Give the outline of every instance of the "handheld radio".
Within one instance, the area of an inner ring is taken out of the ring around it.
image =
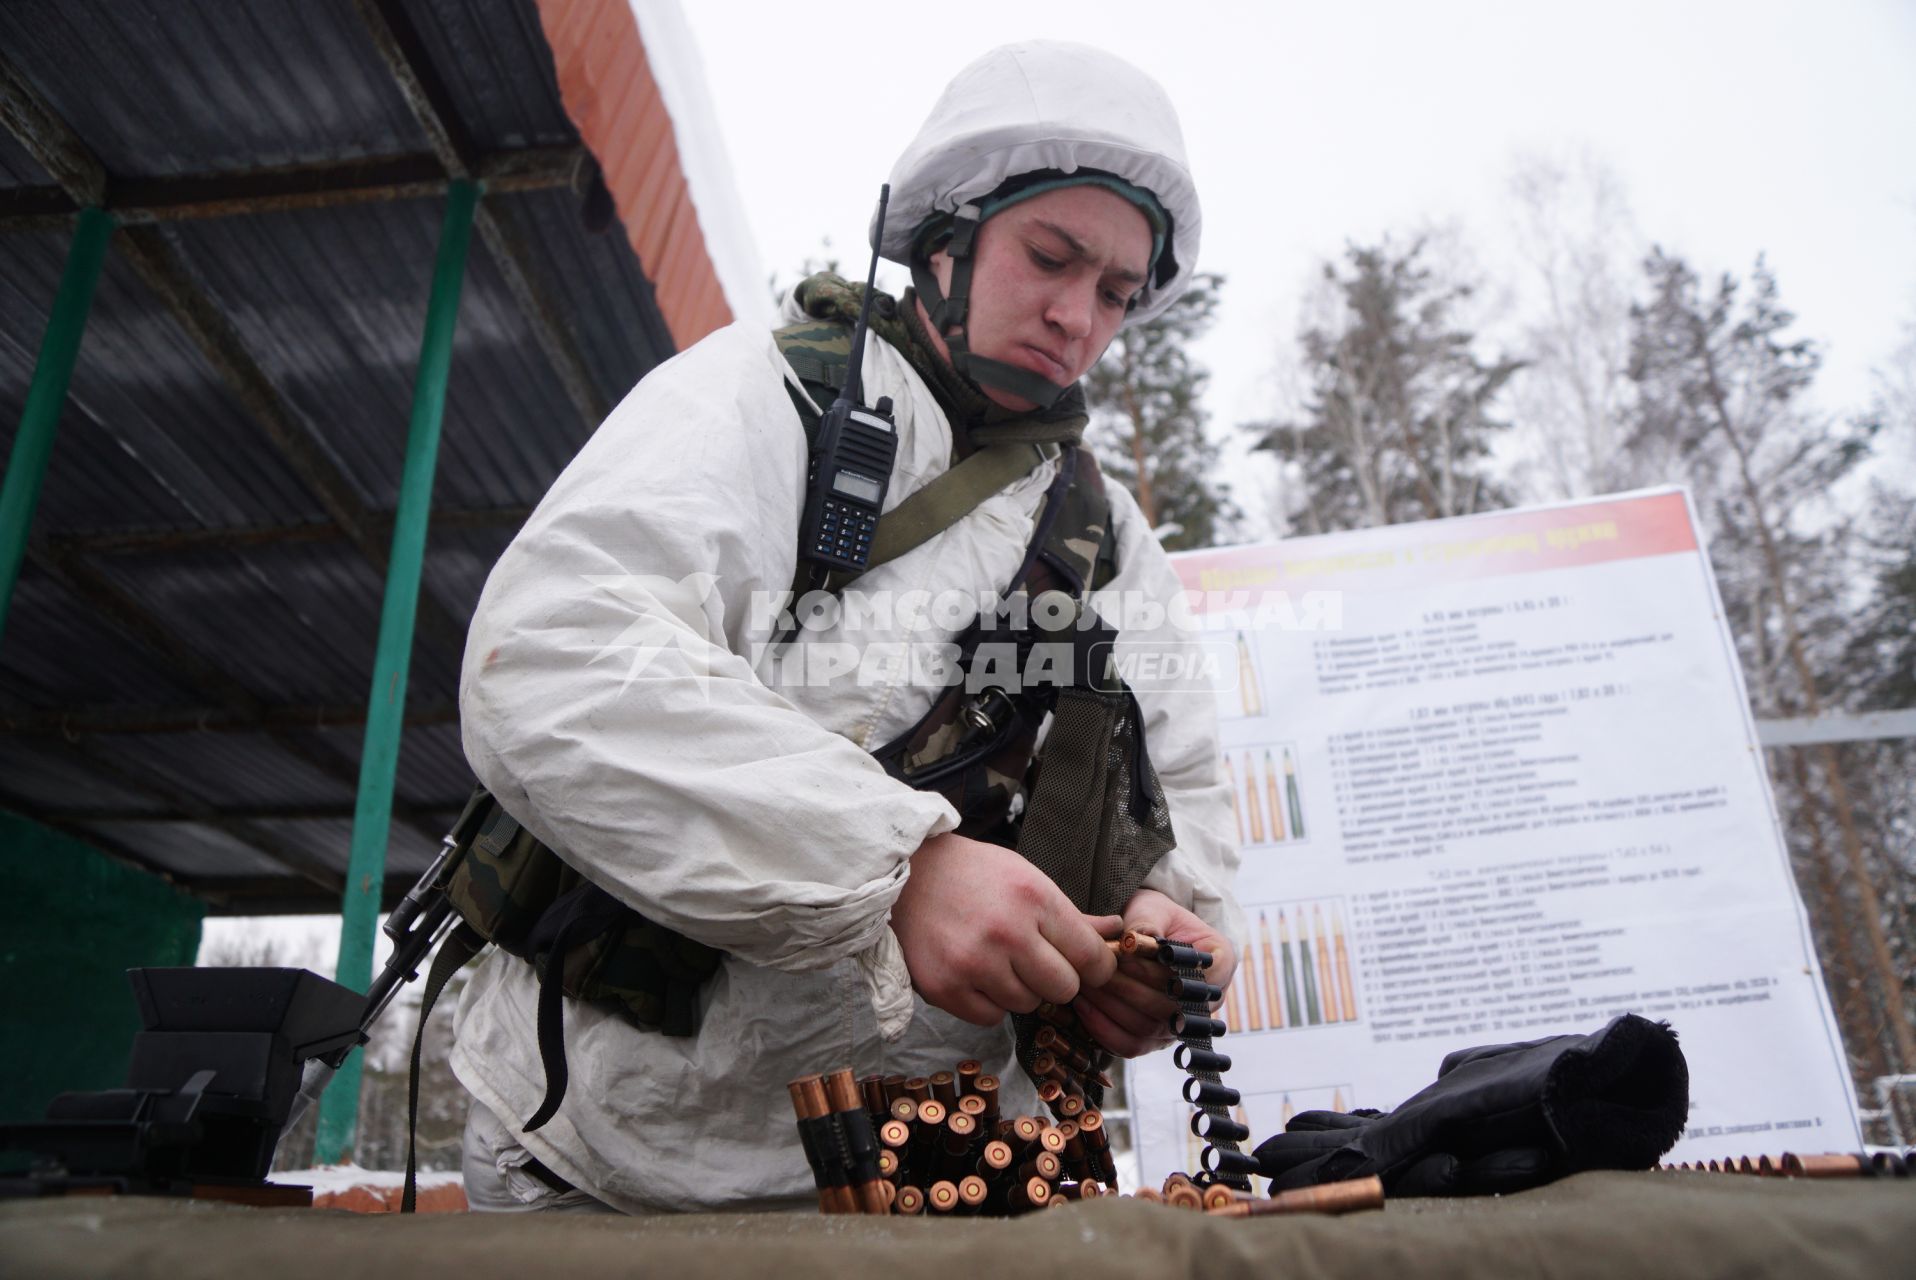
[[[873,254],[851,349],[848,373],[837,399],[823,417],[810,455],[805,504],[800,526],[799,559],[818,570],[865,570],[898,448],[891,399],[883,396],[873,408],[862,402],[862,362],[878,258],[889,192],[888,184],[881,187]]]

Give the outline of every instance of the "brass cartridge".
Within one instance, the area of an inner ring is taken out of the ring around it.
[[[967,1093],[960,1097],[957,1111],[983,1123],[988,1104],[982,1096],[974,1093]]]
[[[1017,1172],[1019,1178],[1040,1178],[1049,1183],[1054,1183],[1062,1177],[1063,1170],[1060,1155],[1045,1151],[1040,1151],[1019,1166]]]
[[[1267,1199],[1254,1198],[1239,1200],[1208,1211],[1215,1216],[1246,1217],[1306,1213],[1332,1215],[1382,1208],[1385,1201],[1383,1185],[1377,1176],[1286,1191]]]
[[[975,1091],[975,1083],[982,1073],[982,1063],[975,1059],[966,1059],[956,1065],[955,1073],[961,1096],[967,1096]]]
[[[951,1152],[964,1152],[969,1150],[977,1131],[975,1118],[961,1111],[948,1115],[942,1136],[944,1148]]]
[[[985,1144],[980,1154],[977,1166],[977,1173],[987,1179],[992,1179],[1011,1167],[1014,1158],[1010,1145],[1000,1140],[992,1140]]]
[[[984,1178],[974,1174],[964,1177],[958,1184],[958,1192],[962,1210],[975,1212],[984,1205],[989,1194],[989,1187]]]
[[[814,1121],[824,1115],[822,1088],[814,1098],[813,1089],[819,1085],[820,1077],[812,1075],[789,1082],[788,1090],[804,1141],[805,1151],[815,1177],[820,1212],[826,1214],[841,1213],[840,1188],[831,1183],[836,1174],[828,1165],[829,1153],[819,1152],[809,1134],[808,1122]]]
[[[882,1083],[888,1111],[891,1105],[899,1098],[905,1096],[903,1087],[906,1078],[902,1075],[895,1074],[882,1077]]]
[[[1855,1155],[1834,1153],[1803,1155],[1784,1153],[1781,1170],[1786,1177],[1830,1178],[1845,1177],[1861,1177],[1866,1171],[1867,1159]]]
[[[923,1213],[926,1199],[925,1191],[910,1185],[898,1188],[893,1207],[894,1212],[901,1215],[917,1215]]]
[[[1156,1203],[1162,1203],[1164,1198],[1158,1190],[1145,1186],[1141,1186],[1131,1193],[1131,1198]]]
[[[881,1175],[888,1179],[894,1179],[898,1176],[901,1166],[897,1151],[889,1147],[879,1153],[879,1166]]]
[[[1196,1211],[1203,1211],[1202,1192],[1186,1177],[1174,1174],[1166,1183],[1163,1194],[1164,1203],[1174,1208]]]
[[[954,1073],[950,1071],[938,1071],[929,1076],[929,1082],[933,1098],[944,1104],[948,1109],[956,1107],[959,1095],[959,1090]]]
[[[1008,1203],[1013,1213],[1045,1207],[1051,1199],[1051,1185],[1037,1176],[1021,1180],[1013,1185],[1008,1196]]]
[[[928,1100],[932,1097],[929,1079],[921,1076],[908,1078],[903,1083],[903,1088],[907,1096],[920,1103]]]
[[[911,1125],[917,1120],[918,1103],[908,1096],[901,1096],[891,1103],[890,1112],[891,1118]]]
[[[926,1191],[927,1208],[934,1214],[947,1214],[956,1210],[960,1204],[957,1183],[945,1180],[940,1180],[932,1184]]]
[[[1203,1204],[1206,1211],[1211,1211],[1242,1200],[1255,1199],[1250,1193],[1240,1192],[1222,1184],[1212,1184],[1202,1189]]]
[[[1000,1082],[997,1076],[987,1073],[976,1076],[970,1087],[972,1094],[984,1099],[986,1105],[984,1114],[990,1122],[995,1123],[999,1116],[999,1104]]]
[[[911,1126],[903,1121],[893,1119],[885,1122],[879,1129],[880,1143],[889,1150],[900,1150],[909,1145],[911,1134]]]
[[[824,1081],[831,1109],[840,1119],[846,1138],[858,1211],[871,1215],[883,1215],[889,1211],[877,1158],[878,1146],[871,1131],[870,1120],[853,1071],[847,1068],[832,1072]]]
[[[1038,1136],[1038,1141],[1044,1150],[1055,1155],[1061,1155],[1064,1149],[1065,1141],[1061,1130],[1054,1126],[1045,1128]]]
[[[860,1078],[858,1082],[859,1090],[863,1104],[872,1115],[874,1124],[880,1124],[889,1114],[889,1102],[884,1095],[882,1077],[875,1074]]]

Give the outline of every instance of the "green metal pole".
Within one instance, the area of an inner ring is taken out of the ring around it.
[[[0,493],[0,638],[4,635],[11,597],[27,547],[30,527],[92,301],[115,220],[99,208],[81,209],[60,285],[48,322]]]
[[[406,455],[394,527],[364,739],[336,977],[340,983],[362,993],[370,986],[375,924],[380,909],[407,680],[455,324],[479,185],[457,180],[449,190],[416,379]],[[318,1164],[339,1164],[352,1154],[363,1056],[356,1050],[346,1061],[321,1100],[316,1150]]]

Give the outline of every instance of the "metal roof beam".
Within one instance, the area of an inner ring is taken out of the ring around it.
[[[125,789],[150,798],[168,810],[189,815],[192,820],[228,835],[305,882],[336,895],[344,891],[344,872],[321,863],[302,852],[286,846],[270,833],[247,821],[229,818],[211,806],[132,765],[105,757],[82,742],[69,744],[73,752],[85,759],[90,770]],[[133,861],[143,870],[153,871],[179,885],[183,877],[164,870],[163,864],[147,855],[133,855]],[[73,823],[55,818],[47,823],[91,843],[99,839]],[[17,810],[38,821],[35,808],[30,805]],[[123,817],[101,821],[139,821]]]
[[[103,193],[103,206],[123,225],[215,218],[443,196],[450,181],[436,155],[425,153],[163,178],[114,179]],[[475,168],[490,192],[509,193],[582,187],[592,162],[589,151],[577,146],[498,151],[482,157]],[[0,190],[0,231],[42,230],[70,223],[76,206],[67,189],[57,186],[33,186]]]
[[[74,555],[37,546],[29,554],[38,568],[54,577],[94,609],[98,616],[156,654],[189,684],[212,693],[234,714],[263,721],[263,706],[248,689],[182,641],[106,577]],[[290,730],[262,722],[260,726],[282,750],[350,789],[357,786],[359,769],[340,753],[322,743],[292,738]],[[436,841],[443,832],[408,806],[395,806],[394,815],[418,832]]]
[[[333,522],[301,522],[297,523],[182,529],[101,529],[57,536],[48,541],[56,548],[82,554],[148,554],[201,550],[244,550],[270,545],[338,541],[346,535]],[[529,505],[492,508],[434,508],[430,522],[434,533],[450,530],[517,530],[534,510]],[[377,536],[389,540],[393,516],[382,512],[371,516]]]
[[[103,165],[4,55],[0,53],[0,121],[13,134],[78,207],[103,205],[108,179]]]
[[[339,905],[336,897],[327,900],[312,892],[301,881],[268,877],[221,877],[178,880],[180,887],[207,902],[209,916],[255,916],[297,914],[338,914]],[[415,873],[388,876],[382,888],[382,910],[392,910],[418,879]]]
[[[373,43],[422,128],[436,158],[451,178],[484,178],[476,148],[409,15],[397,0],[355,0],[355,6]],[[599,393],[558,307],[530,267],[525,240],[503,211],[482,200],[474,222],[494,262],[564,390],[587,428],[596,428],[610,409]]]
[[[291,410],[189,266],[154,227],[128,227],[121,233],[121,252],[168,309],[295,472],[383,577],[387,553],[344,471],[324,451],[311,429]],[[103,168],[84,143],[9,63],[0,58],[0,118],[78,205],[99,204],[109,184]],[[463,645],[464,629],[432,595],[421,592],[418,623],[433,638],[448,645]]]
[[[225,705],[170,707],[108,707],[65,709],[16,709],[0,712],[0,737],[57,737],[71,739],[92,735],[267,732],[275,734],[363,726],[367,707],[362,703],[355,705],[263,705],[254,714]],[[407,729],[458,724],[459,715],[456,703],[434,702],[414,706],[405,715]]]

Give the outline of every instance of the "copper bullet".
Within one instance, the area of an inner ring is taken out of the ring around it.
[[[1086,1109],[1084,1097],[1077,1095],[1071,1095],[1063,1098],[1060,1103],[1058,1109],[1064,1119],[1070,1119],[1081,1115]]]
[[[826,1215],[841,1212],[841,1200],[836,1183],[838,1172],[828,1153],[817,1150],[812,1123],[827,1113],[819,1075],[811,1075],[789,1082],[788,1090],[797,1119],[806,1156],[814,1175],[820,1211]]]
[[[899,1158],[896,1150],[889,1147],[879,1153],[879,1166],[881,1175],[888,1179],[896,1178],[900,1168]]]
[[[1203,1211],[1202,1192],[1187,1179],[1182,1184],[1167,1183],[1163,1195],[1164,1202],[1173,1208],[1197,1211]]]
[[[906,1186],[898,1188],[893,1207],[894,1212],[903,1215],[917,1215],[923,1212],[925,1205],[925,1193],[917,1187]]]
[[[996,1124],[1000,1114],[999,1102],[1000,1082],[994,1074],[980,1074],[970,1083],[971,1095],[983,1099],[985,1105],[982,1114],[988,1124]]]
[[[1784,1153],[1782,1169],[1785,1176],[1792,1177],[1824,1178],[1861,1176],[1865,1170],[1865,1161],[1854,1155],[1833,1153],[1805,1155]]]
[[[1020,1165],[1017,1172],[1020,1178],[1039,1178],[1047,1182],[1055,1182],[1063,1175],[1062,1162],[1059,1155],[1046,1151],[1041,1151]]]
[[[1010,1145],[1000,1140],[993,1140],[986,1143],[980,1154],[977,1169],[980,1175],[990,1178],[1010,1167],[1014,1158]]]
[[[961,1096],[966,1096],[973,1092],[976,1081],[982,1073],[982,1063],[974,1059],[968,1059],[958,1063],[955,1070]]]
[[[928,1078],[920,1076],[908,1078],[903,1083],[903,1088],[906,1094],[914,1100],[921,1103],[930,1099],[932,1095]]]
[[[944,1105],[934,1099],[920,1102],[917,1109],[917,1119],[920,1126],[928,1130],[935,1130],[943,1125],[947,1118],[948,1112]]]
[[[1050,1202],[1051,1194],[1051,1186],[1041,1178],[1031,1177],[1012,1186],[1008,1199],[1013,1212],[1043,1207]]]
[[[1380,1178],[1370,1177],[1350,1181],[1336,1182],[1284,1192],[1268,1199],[1242,1199],[1209,1211],[1214,1216],[1245,1217],[1303,1213],[1313,1213],[1330,1215],[1382,1208],[1386,1199]]]
[[[881,1076],[874,1074],[862,1078],[858,1081],[859,1089],[864,1106],[874,1117],[877,1123],[889,1114],[889,1103],[885,1096]]]
[[[932,1074],[929,1079],[932,1096],[945,1105],[948,1109],[956,1106],[959,1095],[959,1090],[953,1071],[940,1071]]]
[[[967,1115],[980,1122],[981,1126],[987,1123],[985,1116],[988,1105],[984,1098],[976,1094],[964,1094],[959,1100],[958,1108],[960,1113]]]
[[[933,1183],[926,1193],[927,1208],[934,1214],[951,1213],[959,1206],[959,1198],[957,1185],[951,1181],[941,1180]]]
[[[1218,1209],[1242,1199],[1246,1200],[1254,1198],[1250,1193],[1242,1193],[1222,1184],[1211,1184],[1202,1190],[1202,1199],[1204,1207],[1208,1212]]]
[[[880,1142],[888,1149],[895,1150],[904,1148],[909,1144],[911,1135],[911,1126],[903,1121],[894,1119],[886,1121],[880,1128],[879,1133]]]
[[[877,1161],[877,1144],[857,1081],[851,1068],[845,1068],[829,1074],[824,1081],[832,1111],[838,1115],[845,1138],[859,1211],[872,1215],[882,1215],[889,1212]]]
[[[893,1102],[904,1095],[904,1083],[906,1078],[902,1075],[895,1074],[883,1077],[882,1083],[888,1111]]]
[[[962,1207],[968,1210],[976,1210],[984,1205],[989,1193],[989,1189],[985,1179],[974,1174],[961,1179],[958,1185],[958,1193]]]
[[[1045,1126],[1035,1117],[1023,1116],[1015,1119],[1012,1123],[1012,1134],[1011,1143],[1015,1151],[1037,1141],[1045,1130]]]
[[[957,1112],[947,1118],[941,1137],[944,1150],[950,1154],[959,1155],[969,1151],[976,1131],[976,1122],[974,1118],[962,1112]]]
[[[1047,1127],[1038,1135],[1038,1141],[1043,1149],[1054,1154],[1062,1154],[1065,1144],[1064,1138],[1060,1130],[1055,1127]]]
[[[902,1096],[892,1101],[890,1109],[890,1114],[893,1119],[909,1124],[913,1123],[917,1117],[917,1102],[908,1096]]]

